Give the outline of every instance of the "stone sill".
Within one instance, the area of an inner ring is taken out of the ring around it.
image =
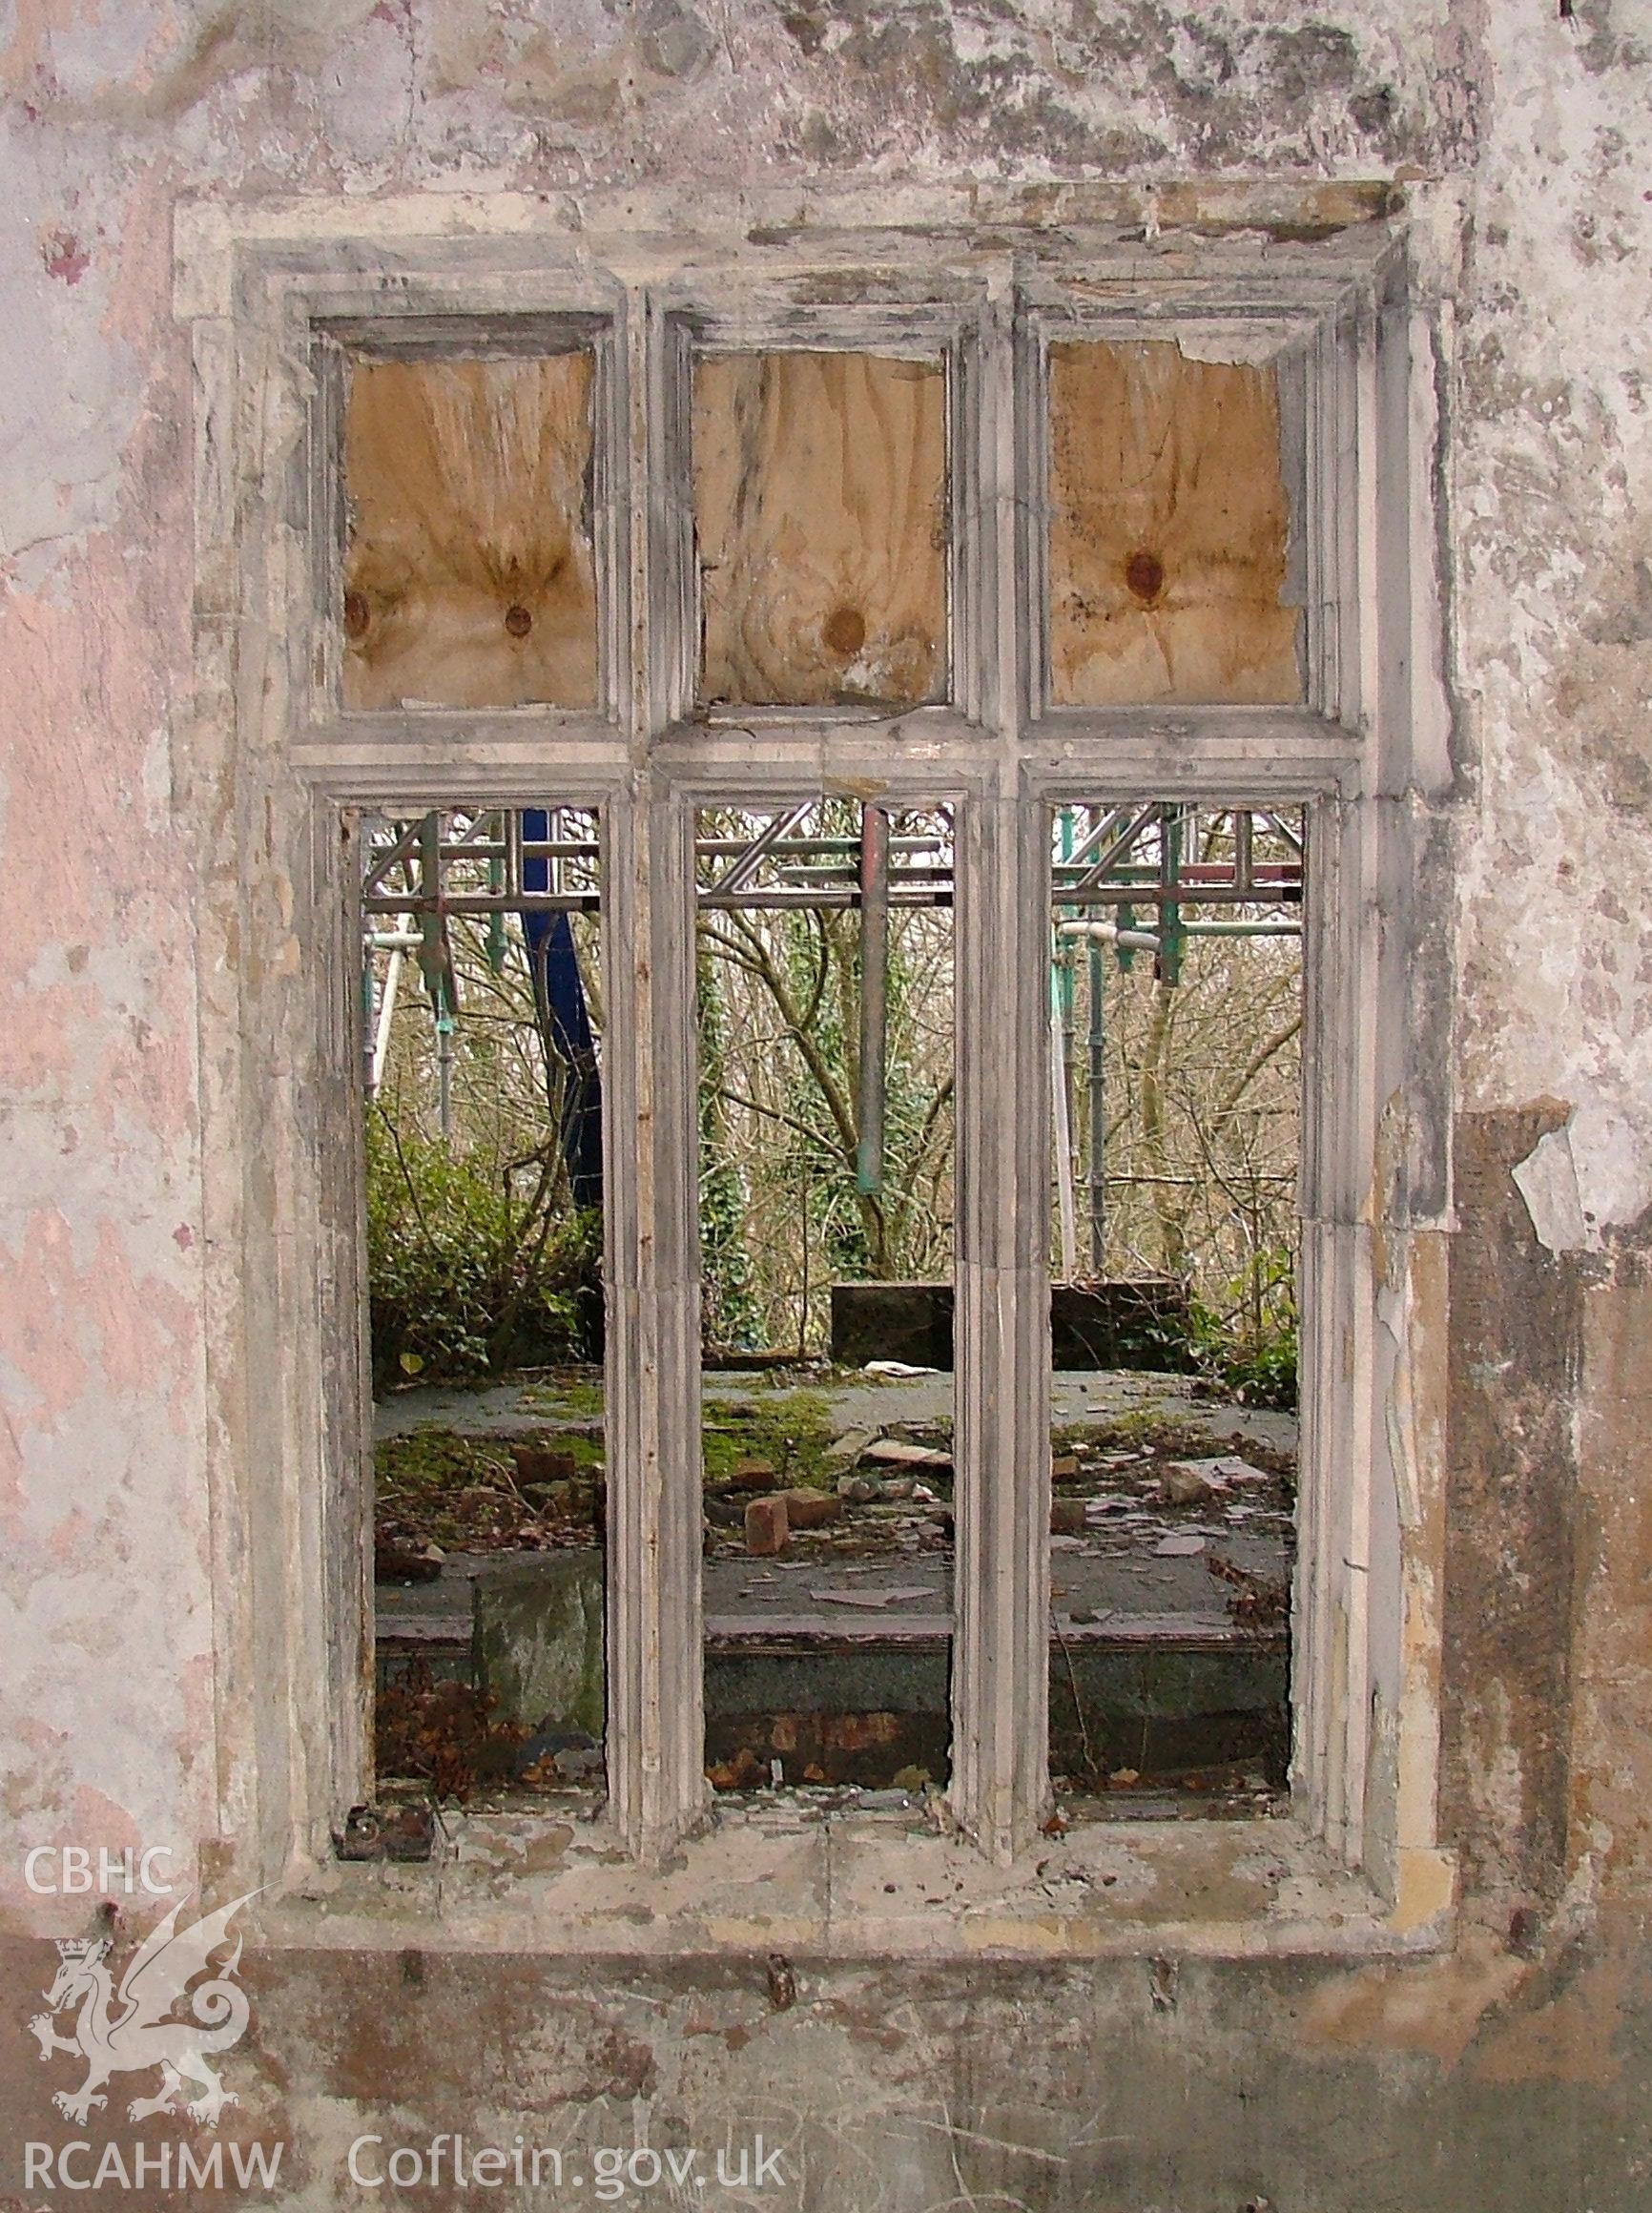
[[[966,1844],[911,1816],[859,1811],[820,1815],[783,1807],[722,1810],[657,1872],[627,1858],[604,1819],[471,1812],[453,1823],[444,1859],[426,1866],[312,1865],[254,1913],[259,1941],[302,1949],[487,1951],[637,1958],[779,1953],[815,1961],[1051,1961],[1187,1954],[1222,1958],[1410,1954],[1447,1947],[1452,1934],[1452,1867],[1444,1853],[1409,1852],[1399,1906],[1391,1908],[1292,1819],[1085,1824],[1008,1869],[993,1867]]]

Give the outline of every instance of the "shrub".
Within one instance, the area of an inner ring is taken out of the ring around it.
[[[1292,1410],[1298,1403],[1298,1321],[1293,1255],[1282,1245],[1259,1253],[1245,1275],[1228,1287],[1228,1295],[1219,1309],[1195,1299],[1192,1310],[1191,1341],[1200,1371],[1249,1405]]]
[[[545,1178],[526,1202],[440,1140],[401,1133],[381,1108],[369,1117],[366,1151],[367,1242],[374,1381],[377,1390],[414,1375],[442,1383],[475,1379],[520,1366],[601,1356],[601,1226],[599,1210],[575,1211],[558,1203],[557,1178]]]

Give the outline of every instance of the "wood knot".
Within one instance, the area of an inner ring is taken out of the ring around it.
[[[1125,566],[1125,578],[1129,590],[1144,603],[1157,599],[1163,589],[1165,580],[1163,563],[1155,553],[1139,549],[1129,556]]]
[[[504,619],[506,629],[511,636],[519,638],[526,636],[532,628],[532,616],[528,610],[520,604],[514,604],[507,609]]]
[[[824,642],[833,652],[845,658],[852,657],[859,652],[865,642],[867,631],[864,616],[855,608],[843,606],[835,610],[826,619],[822,632]]]
[[[359,639],[364,635],[369,626],[371,610],[366,595],[358,589],[353,589],[345,592],[343,604],[343,618],[346,634],[350,639]]]

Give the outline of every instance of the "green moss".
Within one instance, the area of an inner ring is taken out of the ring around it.
[[[430,1496],[493,1478],[511,1465],[506,1445],[476,1437],[466,1437],[440,1424],[425,1424],[381,1441],[375,1451],[375,1475],[381,1501],[394,1494]]]
[[[601,1420],[605,1411],[604,1392],[600,1373],[593,1376],[590,1371],[573,1369],[558,1373],[552,1380],[526,1385],[519,1394],[524,1408],[557,1417],[580,1420]]]
[[[785,1482],[829,1487],[832,1473],[824,1458],[835,1436],[827,1397],[816,1390],[796,1390],[775,1395],[772,1404],[750,1400],[708,1403],[702,1439],[706,1482],[712,1486],[727,1479],[743,1460],[769,1460]]]

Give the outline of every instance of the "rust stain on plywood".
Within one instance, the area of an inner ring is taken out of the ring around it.
[[[704,595],[704,698],[745,705],[818,705],[860,701],[915,704],[941,696],[945,671],[945,381],[939,364],[867,355],[773,353],[708,359],[695,371],[693,423],[695,520]]]
[[[591,458],[591,357],[573,353],[530,360],[379,362],[356,367],[344,428],[351,530],[341,619],[345,636],[344,704],[353,709],[388,709],[414,702],[463,708],[502,708],[533,703],[589,708],[596,697],[596,596],[587,483]]]
[[[1267,366],[1188,361],[1172,342],[1134,343],[1068,342],[1052,346],[1050,365],[1050,632],[1052,697],[1057,705],[1292,702],[1301,698],[1296,610],[1283,605],[1291,511],[1281,464],[1279,408],[1274,372]]]

